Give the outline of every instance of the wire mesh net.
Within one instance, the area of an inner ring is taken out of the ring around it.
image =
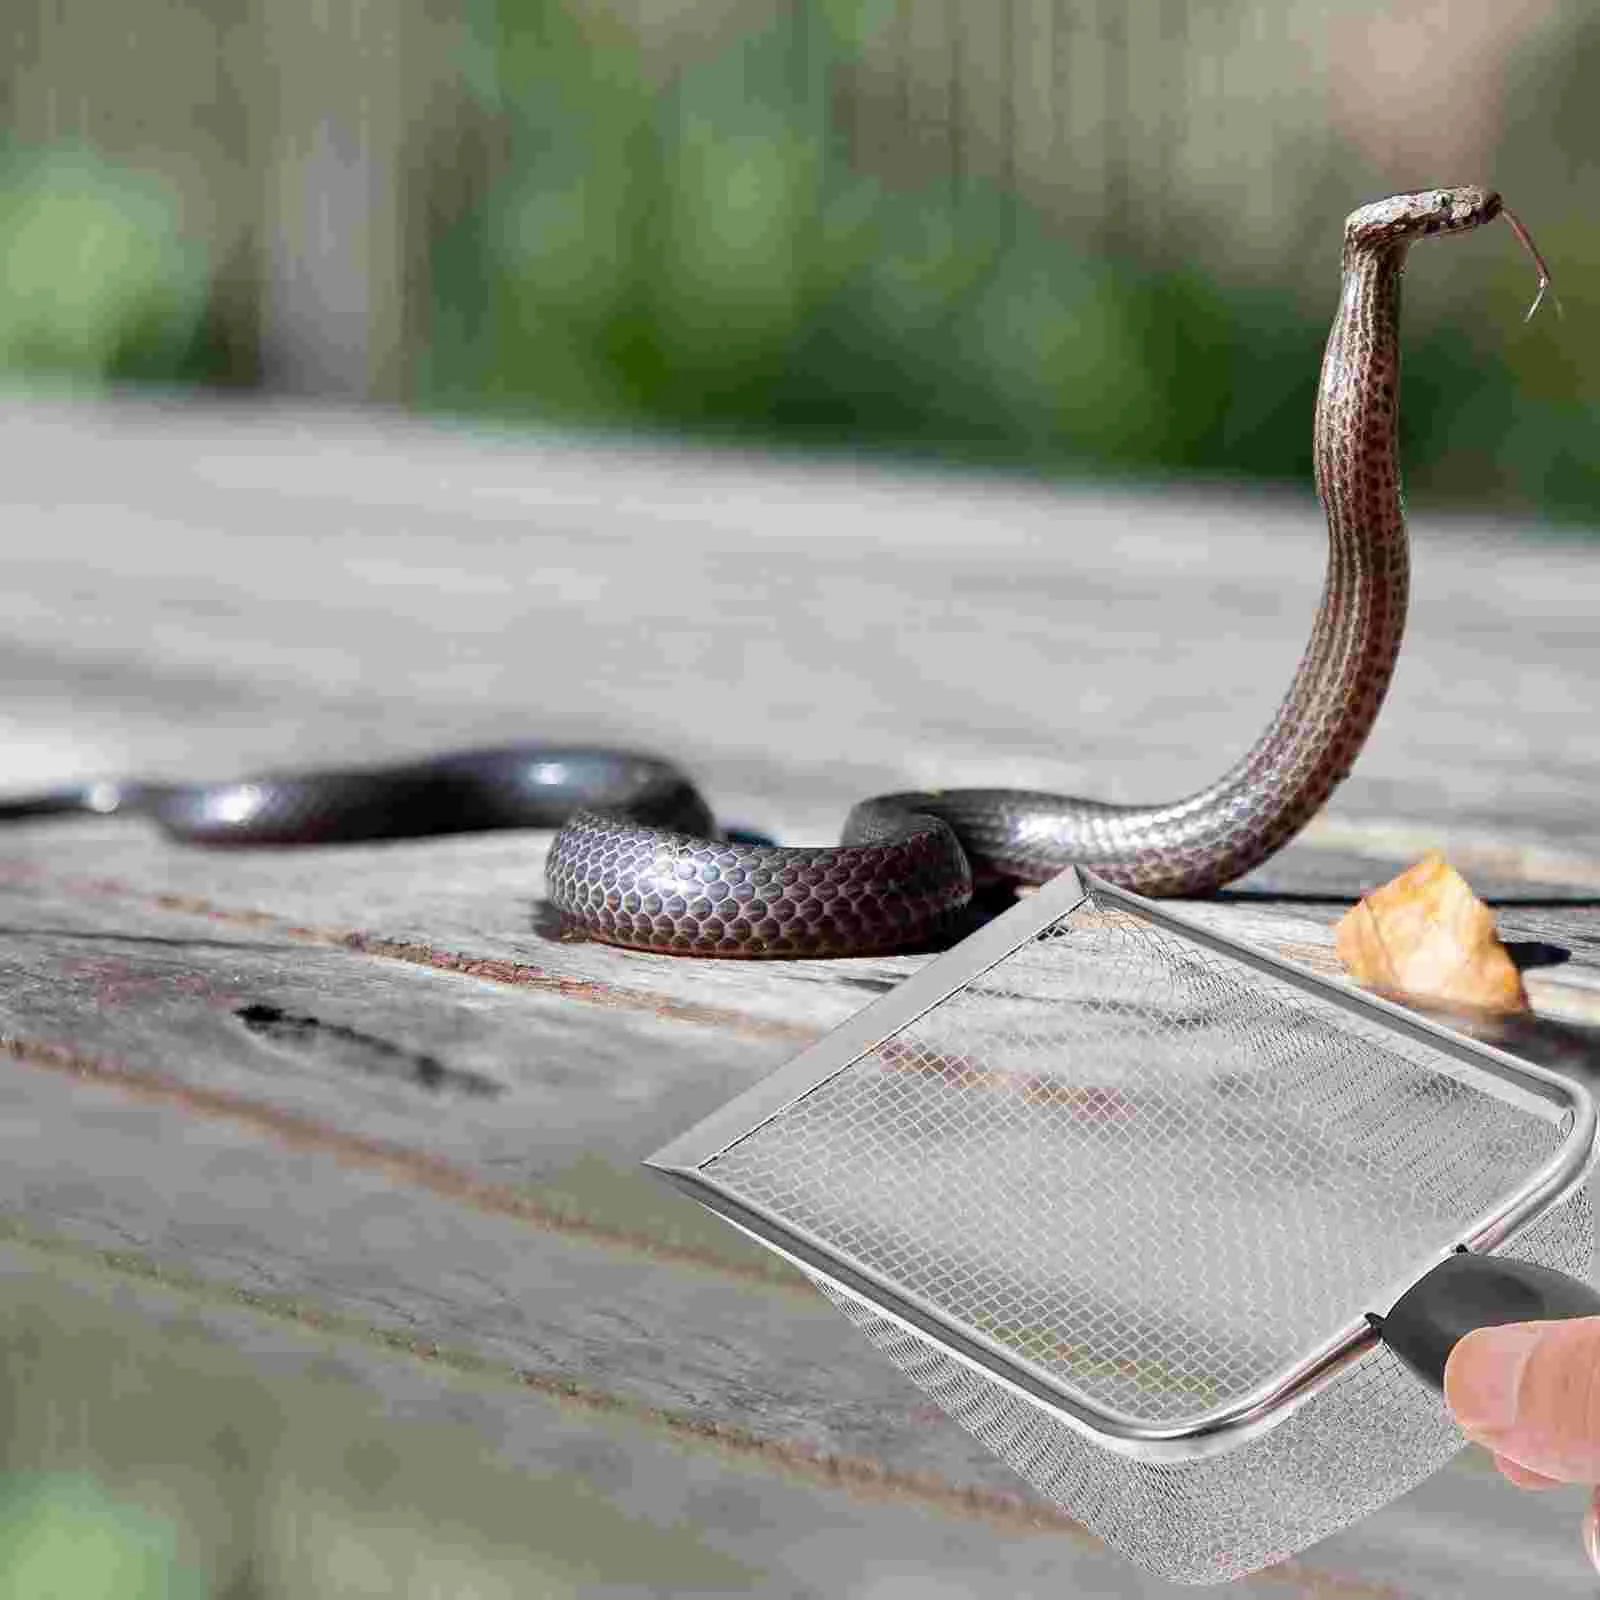
[[[834,1284],[814,1276],[813,1281],[864,1334],[949,1416],[1015,1469],[1042,1498],[1066,1511],[1114,1549],[1147,1571],[1176,1583],[1211,1584],[1230,1581],[1287,1558],[1382,1508],[1444,1466],[1466,1443],[1438,1393],[1409,1373],[1387,1346],[1378,1345],[1269,1431],[1249,1439],[1227,1454],[1193,1462],[1153,1463],[1121,1457],[953,1357],[934,1342],[879,1314]],[[1589,1276],[1593,1225],[1587,1191],[1580,1189],[1570,1201],[1546,1214],[1504,1252],[1582,1276]]]
[[[1342,1006],[1094,896],[702,1165],[704,1176],[739,1201],[820,1243],[828,1253],[1035,1372],[1100,1416],[1181,1429],[1266,1392],[1499,1210],[1563,1145],[1560,1110],[1463,1068],[1435,1044]],[[1378,1347],[1273,1427],[1208,1460],[1153,1462],[1118,1454],[837,1285],[818,1281],[843,1312],[949,1412],[1052,1499],[1141,1565],[1182,1582],[1220,1581],[1271,1562],[1373,1509],[1433,1471],[1462,1443],[1439,1398]],[[1518,1236],[1511,1252],[1587,1275],[1592,1233],[1583,1191]]]

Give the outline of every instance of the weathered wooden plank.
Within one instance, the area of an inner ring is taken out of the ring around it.
[[[0,407],[8,470],[0,630],[19,653],[6,708],[11,787],[73,767],[232,774],[258,764],[350,758],[532,734],[616,736],[682,753],[727,815],[826,839],[851,801],[876,784],[1014,782],[1127,799],[1179,793],[1210,780],[1267,719],[1306,637],[1322,573],[1322,533],[1311,496],[1131,495],[664,449],[485,442],[407,426],[388,431],[337,418],[229,424],[180,407],[85,413]],[[1590,700],[1589,608],[1600,568],[1595,545],[1511,542],[1494,526],[1418,519],[1413,625],[1388,707],[1330,815],[1345,825],[1476,828],[1520,842],[1600,854],[1586,779],[1600,759]],[[115,719],[55,684],[93,672],[152,680],[141,717],[124,694]],[[235,695],[232,707],[190,701],[205,678]],[[73,464],[88,450],[96,463],[91,486]]]
[[[300,851],[207,851],[171,846],[137,823],[42,822],[11,827],[0,840],[0,876],[44,872],[57,887],[169,908],[186,906],[217,921],[278,925],[284,936],[360,948],[411,961],[590,998],[599,1004],[649,1005],[717,1018],[736,1031],[804,1043],[922,964],[922,955],[778,964],[688,962],[570,941],[544,897],[543,865],[549,834],[453,839]],[[1497,899],[1502,935],[1539,962],[1524,974],[1535,1010],[1557,1022],[1600,1022],[1600,950],[1593,933],[1599,902],[1573,880],[1588,867],[1586,858],[1497,849],[1468,835],[1451,854],[1482,892]],[[1343,973],[1332,953],[1332,926],[1355,899],[1408,865],[1407,838],[1378,835],[1373,843],[1393,850],[1388,856],[1298,844],[1216,900],[1186,905],[1200,919],[1338,978]],[[61,873],[75,846],[93,850],[98,871],[92,879]],[[1530,879],[1565,869],[1570,875],[1559,890]]]
[[[172,1113],[123,1090],[42,1074],[0,1076],[0,1200],[10,1238],[0,1270],[16,1258],[70,1279],[90,1269],[151,1286],[132,1297],[121,1287],[111,1333],[138,1364],[172,1313],[149,1300],[175,1296],[222,1344],[242,1349],[276,1387],[305,1360],[282,1348],[289,1333],[336,1341],[339,1376],[380,1392],[390,1413],[464,1423],[534,1479],[533,1497],[550,1477],[594,1479],[658,1522],[679,1493],[686,1513],[730,1473],[758,1465],[727,1511],[691,1515],[699,1540],[768,1567],[788,1561],[809,1527],[861,1529],[838,1553],[866,1574],[889,1562],[906,1578],[984,1560],[992,1539],[1011,1540],[1023,1580],[1128,1596],[1164,1593],[1064,1524],[1028,1506],[1002,1468],[924,1403],[817,1302],[635,1264],[624,1273],[589,1249],[553,1248],[340,1168],[315,1151],[286,1162],[251,1133]],[[1480,1595],[1535,1581],[1549,1594],[1582,1593],[1548,1501],[1509,1495],[1481,1457],[1466,1457],[1421,1492],[1422,1506],[1398,1505],[1308,1557],[1253,1580],[1262,1589],[1356,1600],[1420,1600],[1470,1560]],[[405,1476],[427,1515],[450,1517],[461,1488],[449,1493],[413,1470]],[[720,1383],[741,1398],[738,1414],[706,1433],[698,1401]],[[187,1384],[214,1387],[217,1353],[195,1355],[193,1331],[183,1332]],[[104,1420],[78,1443],[80,1461],[105,1471]],[[617,1364],[641,1374],[630,1352],[654,1352],[649,1381],[618,1386]],[[447,1374],[473,1379],[476,1397],[434,1398]],[[331,1474],[332,1516],[347,1514],[349,1485]],[[419,1353],[436,1373],[395,1368],[394,1354]],[[609,1425],[610,1448],[583,1437],[590,1418]],[[795,1482],[827,1484],[832,1503],[795,1493]],[[796,1594],[827,1593],[828,1563]],[[704,1459],[670,1459],[698,1438]],[[37,1296],[59,1318],[60,1291]],[[560,1554],[549,1548],[533,1537],[532,1559]],[[297,1414],[292,1387],[278,1425]],[[241,1303],[272,1326],[241,1320]],[[89,1386],[90,1416],[107,1413]],[[346,1425],[337,1395],[330,1427]],[[566,1403],[553,1418],[543,1396]]]
[[[983,8],[957,7],[951,17],[954,59],[952,116],[960,132],[955,169],[964,182],[978,181],[1010,189],[1017,164],[1017,108],[1014,82],[1010,75],[1013,36],[1019,24],[1014,4]]]
[[[190,1124],[213,1118],[323,1154],[337,1167],[407,1186],[406,1148],[441,1152],[457,1166],[472,1164],[471,1139],[493,1132],[486,1164],[501,1180],[532,1182],[536,1208],[545,1161],[574,1149],[623,1153],[652,1147],[679,1102],[684,1122],[739,1086],[737,1067],[702,1098],[694,1078],[735,1039],[735,1057],[789,1046],[729,1036],[721,1026],[623,1013],[629,1031],[590,1042],[582,1075],[564,1072],[555,1086],[541,1081],[564,1057],[522,1061],[508,1038],[560,1002],[479,979],[409,972],[338,949],[313,947],[286,970],[278,933],[207,919],[199,941],[194,913],[58,892],[35,881],[8,896],[13,934],[9,963],[0,960],[0,985],[30,1031],[52,1037],[63,1024],[84,1039],[86,1015],[135,1072],[121,1086],[137,1102],[164,1078],[187,1078],[212,1098],[177,1103],[186,1127],[158,1142],[207,1143]],[[714,1314],[718,1296],[675,1282],[672,1252],[649,1268],[665,1272],[669,1298],[641,1312],[632,1273],[623,1298],[590,1259],[552,1269],[537,1242],[516,1247],[530,1278],[483,1266],[475,1223],[469,1248],[417,1215],[408,1194],[394,1260],[380,1250],[376,1285],[370,1233],[343,1249],[331,1245],[329,1225],[259,1190],[218,1210],[217,1191],[238,1193],[238,1159],[229,1158],[227,1186],[201,1171],[142,1210],[108,1175],[141,1171],[139,1156],[110,1158],[77,1113],[56,1137],[30,1122],[31,1143],[54,1171],[64,1144],[99,1175],[93,1187],[105,1212],[85,1212],[22,1162],[10,1167],[55,1230],[135,1248],[153,1265],[284,1297],[324,1315],[331,1305],[355,1324],[541,1366],[540,1376],[572,1379],[570,1339],[588,1340],[601,1366],[575,1368],[578,1380],[659,1408],[660,1394],[636,1392],[642,1347],[611,1335],[615,1317],[716,1349],[717,1390],[694,1363],[672,1363],[722,1425],[749,1430],[776,1450],[803,1445],[844,1461],[871,1461],[897,1481],[931,1477],[949,1493],[1006,1493],[1007,1475],[951,1429],[954,1463],[928,1448],[939,1436],[927,1411],[825,1312],[811,1330],[823,1352],[797,1359],[791,1316],[776,1308],[790,1338],[740,1304],[731,1321]],[[375,1060],[352,1041],[309,1051],[235,1026],[240,1007],[266,1005],[341,1027],[343,1017],[386,1017],[389,1033],[368,1038],[435,1059],[434,1087],[380,1050]],[[554,1347],[545,1332],[506,1334],[459,1288],[461,1279],[493,1278],[500,1295],[563,1300]],[[592,1185],[588,1213],[550,1209],[585,1245],[650,1255],[653,1218],[601,1207],[597,1240]],[[290,1179],[316,1218],[352,1217],[352,1201],[311,1182],[298,1164]],[[206,1195],[206,1227],[230,1230],[224,1255],[195,1244],[187,1195]],[[251,1119],[251,1105],[286,1106],[306,1117],[309,1129]],[[393,1137],[402,1159],[374,1165],[365,1144]],[[430,1282],[429,1247],[449,1257],[450,1288]],[[1559,1545],[1548,1537],[1513,1547],[1546,1563]],[[1451,1491],[1442,1524],[1460,1530],[1460,1495]],[[462,1085],[501,1080],[508,1091],[491,1098]],[[262,1219],[286,1222],[293,1244],[262,1230]],[[679,1392],[667,1415],[695,1417]],[[21,968],[30,965],[48,981],[25,985]],[[813,1375],[796,1393],[794,1371]]]
[[[749,1592],[804,1597],[980,1594],[1147,1596],[1170,1593],[1067,1528],[984,1496],[939,1498],[933,1485],[743,1443],[638,1421],[583,1390],[552,1394],[489,1362],[463,1369],[420,1347],[416,1357],[373,1348],[337,1326],[309,1325],[288,1307],[245,1304],[129,1273],[46,1240],[0,1245],[1,1331],[12,1379],[6,1460],[54,1474],[90,1473],[120,1501],[174,1516],[217,1593],[247,1574],[264,1600],[323,1592],[340,1550],[388,1593],[436,1566],[445,1586],[492,1596],[571,1592],[582,1584],[665,1595]],[[1418,1600],[1450,1590],[1457,1550],[1481,1554],[1485,1583],[1523,1584],[1555,1597],[1585,1594],[1566,1555],[1576,1513],[1567,1495],[1521,1501],[1531,1538],[1489,1537],[1503,1493],[1489,1473],[1462,1464],[1412,1496],[1407,1507],[1434,1529],[1434,1547],[1419,1554],[1400,1510],[1372,1519],[1361,1549],[1345,1534],[1323,1549],[1362,1576],[1337,1576],[1323,1554],[1254,1580],[1251,1589],[1339,1600]]]
[[[482,438],[325,415],[0,406],[0,675],[6,788],[101,771],[215,775],[528,737],[618,739],[682,754],[726,817],[797,839],[828,839],[852,800],[886,786],[1010,782],[1136,799],[1204,783],[1251,737],[1287,679],[1316,599],[1322,540],[1310,499],[1089,491],[664,448]],[[125,1279],[167,1273],[211,1306],[245,1293],[291,1323],[334,1322],[403,1407],[412,1380],[380,1352],[408,1337],[502,1383],[571,1384],[625,1421],[609,1473],[654,1485],[650,1439],[715,1425],[726,1453],[763,1468],[717,1512],[684,1513],[786,1592],[891,1593],[896,1571],[931,1594],[946,1545],[958,1592],[976,1592],[986,1553],[938,1519],[1018,1485],[762,1257],[632,1170],[634,1160],[919,966],[926,956],[780,965],[685,962],[566,942],[543,906],[541,834],[295,852],[203,852],[170,845],[136,822],[37,823],[0,832],[0,1215],[38,1251],[119,1251]],[[1328,968],[1331,924],[1354,897],[1436,843],[1493,894],[1544,1018],[1513,1033],[1514,1045],[1572,1070],[1593,1070],[1600,842],[1590,804],[1600,745],[1587,715],[1593,547],[1496,544],[1495,530],[1419,520],[1416,620],[1390,705],[1352,780],[1303,841],[1197,915]],[[1401,1505],[1260,1583],[1331,1595],[1571,1592],[1581,1565],[1550,1503],[1514,1496],[1471,1458]],[[850,1503],[862,1535],[814,1592],[783,1563],[819,1503],[783,1499],[806,1450],[852,1496],[875,1475],[894,1486],[920,1534]],[[1144,1594],[1143,1580],[1064,1535],[992,1566],[1013,1588]],[[537,1472],[570,1447],[529,1422],[521,1460]]]
[[[842,1457],[865,1456],[898,1473],[934,1470],[951,1489],[1015,1490],[1008,1471],[956,1432],[921,1427],[884,1378],[882,1364],[816,1294],[709,1267],[697,1268],[471,1206],[342,1157],[345,1152],[151,1094],[148,1078],[94,1079],[25,1049],[0,1077],[0,1208],[27,1235],[125,1253],[144,1269],[283,1303],[310,1323],[330,1316],[354,1329],[453,1350],[553,1386],[576,1383],[641,1415],[676,1417],[680,1426],[728,1427],[791,1449],[800,1444]]]
[[[284,1134],[303,1144],[321,1143],[355,1165],[394,1171],[477,1207],[606,1237],[636,1249],[693,1250],[709,1259],[788,1278],[772,1259],[635,1169],[639,1159],[793,1054],[797,1030],[782,1029],[706,1007],[659,1014],[659,1003],[574,1002],[570,988],[499,982],[282,938],[276,932],[117,900],[74,897],[0,884],[0,1037],[190,1088],[192,1096],[164,1095],[193,1112],[267,1129],[280,1114]]]
[[[268,1600],[332,1593],[360,1580],[364,1593],[470,1593],[500,1600],[525,1595],[746,1593],[829,1596],[862,1593],[868,1575],[889,1568],[975,1594],[997,1580],[1019,1595],[1056,1593],[1064,1558],[1089,1593],[1136,1595],[1157,1592],[1086,1539],[999,1499],[938,1495],[934,1486],[768,1449],[633,1417],[580,1388],[557,1393],[492,1362],[461,1368],[421,1347],[413,1357],[270,1308],[127,1275],[125,1269],[44,1241],[0,1245],[0,1331],[9,1375],[6,1464],[36,1473],[92,1476],[112,1505],[166,1516],[180,1526],[185,1556],[211,1580],[210,1594],[247,1591]]]

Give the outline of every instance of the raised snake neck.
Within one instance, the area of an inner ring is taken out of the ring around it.
[[[726,953],[843,953],[905,942],[887,922],[897,907],[873,904],[855,926],[847,923],[862,896],[835,898],[838,877],[885,879],[898,867],[916,899],[899,905],[908,938],[924,932],[913,920],[938,921],[941,874],[928,860],[939,841],[911,828],[913,819],[937,817],[952,828],[977,874],[1002,881],[1037,884],[1072,864],[1149,895],[1202,895],[1238,877],[1273,854],[1307,823],[1350,769],[1376,718],[1391,678],[1406,619],[1409,562],[1397,457],[1399,284],[1409,245],[1422,236],[1473,229],[1501,214],[1499,195],[1472,186],[1398,196],[1361,208],[1345,222],[1342,293],[1325,352],[1314,423],[1315,475],[1330,531],[1327,578],[1309,643],[1275,717],[1250,751],[1216,782],[1188,798],[1166,805],[1116,805],[1029,791],[969,790],[888,796],[856,808],[844,833],[864,850],[906,852],[904,863],[851,861],[849,851],[727,854],[644,839],[602,816],[579,817],[558,838],[548,869],[552,896],[568,915],[602,938],[629,945]],[[789,906],[766,888],[774,872],[793,877]]]
[[[564,822],[547,862],[549,895],[568,920],[595,937],[633,948],[723,957],[830,956],[888,951],[941,936],[970,898],[973,882],[1037,884],[1072,864],[1149,895],[1207,894],[1269,858],[1305,825],[1349,771],[1377,716],[1393,672],[1406,618],[1409,562],[1397,458],[1399,281],[1410,244],[1427,235],[1466,232],[1503,213],[1498,194],[1472,186],[1399,195],[1358,209],[1345,222],[1342,293],[1324,356],[1314,423],[1315,479],[1330,530],[1327,577],[1308,646],[1271,724],[1241,760],[1209,787],[1170,805],[1116,805],[1032,791],[962,790],[883,796],[855,807],[839,847],[805,848],[712,840],[706,806],[669,763],[619,752],[528,747],[450,757],[400,768],[268,778],[222,787],[95,786],[0,806],[0,816],[69,809],[144,809],[180,838],[209,843],[296,843]]]

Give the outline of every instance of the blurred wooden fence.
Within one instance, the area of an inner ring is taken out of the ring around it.
[[[1091,248],[1116,248],[1156,262],[1180,259],[1263,282],[1326,289],[1326,251],[1313,251],[1349,202],[1379,185],[1465,180],[1494,148],[1502,118],[1494,96],[1433,114],[1428,63],[1455,82],[1532,37],[1547,60],[1584,18],[1582,0],[1547,0],[1510,21],[1486,5],[1456,7],[1447,31],[1434,11],[1389,0],[855,0],[798,0],[804,18],[856,11],[869,22],[860,54],[834,83],[835,128],[858,165],[889,182],[993,180],[1016,188],[1053,224]],[[160,172],[181,194],[186,228],[208,240],[227,317],[248,329],[269,388],[379,399],[404,399],[408,353],[426,333],[429,246],[438,225],[482,194],[500,159],[495,126],[462,84],[459,47],[472,0],[212,0],[202,8],[172,0],[8,0],[0,33],[0,125],[26,144],[81,137],[115,159]],[[766,27],[795,0],[570,0],[638,37],[663,78]],[[1401,68],[1417,113],[1387,124],[1378,113]]]

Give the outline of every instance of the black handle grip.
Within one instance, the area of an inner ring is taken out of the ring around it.
[[[1368,1318],[1387,1344],[1408,1367],[1436,1388],[1443,1389],[1445,1365],[1457,1341],[1476,1328],[1528,1321],[1567,1319],[1600,1315],[1600,1289],[1559,1271],[1518,1259],[1462,1251],[1440,1263],[1402,1295],[1386,1317]]]

